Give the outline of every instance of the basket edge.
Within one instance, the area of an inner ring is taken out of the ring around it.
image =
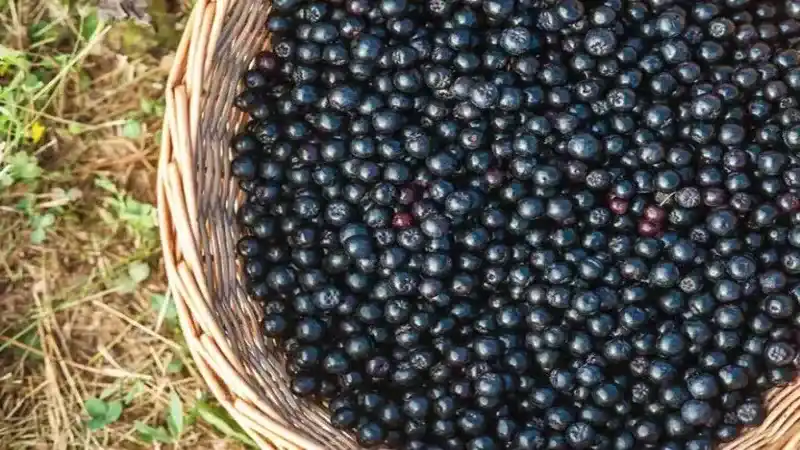
[[[237,360],[218,350],[219,356],[236,369],[221,375],[215,366],[219,363],[208,354],[202,342],[204,337],[217,347],[222,334],[206,333],[196,315],[195,306],[187,299],[178,287],[188,281],[203,290],[205,279],[189,280],[180,274],[179,266],[187,264],[187,249],[193,262],[199,263],[197,242],[192,238],[191,245],[176,237],[186,231],[192,236],[194,230],[177,230],[173,220],[176,208],[182,208],[181,215],[189,216],[186,193],[182,188],[178,193],[170,185],[170,169],[181,171],[180,155],[192,152],[193,137],[180,134],[180,127],[175,127],[181,106],[189,109],[193,95],[184,97],[185,102],[179,102],[176,92],[190,82],[187,71],[192,68],[190,47],[196,33],[212,31],[212,35],[203,54],[202,73],[210,68],[208,55],[213,53],[214,38],[218,37],[219,21],[223,20],[237,0],[226,0],[213,1],[199,0],[192,9],[188,25],[181,39],[164,93],[166,101],[156,183],[157,207],[160,235],[169,289],[178,310],[179,322],[194,360],[198,362],[203,380],[220,403],[259,447],[265,449],[324,449],[317,443],[309,441],[263,412],[271,408],[257,400],[258,396],[253,393],[243,396],[229,388],[229,386],[248,386]],[[200,28],[204,17],[214,17],[208,30]],[[193,278],[204,275],[201,270],[191,270]],[[171,195],[179,199],[179,204],[171,204],[169,200]],[[201,85],[205,72],[193,79]],[[199,120],[199,115],[195,115],[189,120]],[[205,299],[200,298],[193,301],[205,303]],[[243,410],[247,411],[249,417],[244,416]],[[197,130],[195,125],[190,130]]]

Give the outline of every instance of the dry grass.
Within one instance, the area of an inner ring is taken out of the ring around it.
[[[206,408],[198,419],[196,407],[206,405],[204,387],[189,358],[172,319],[155,231],[152,222],[161,94],[178,30],[138,28],[129,24],[94,25],[92,9],[56,0],[0,0],[0,449],[133,448],[242,448],[208,421],[225,418]],[[186,11],[157,2],[156,23],[180,23]]]

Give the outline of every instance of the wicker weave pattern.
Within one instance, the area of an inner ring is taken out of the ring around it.
[[[262,449],[329,449],[344,450],[357,448],[351,436],[332,428],[320,407],[296,399],[289,392],[282,356],[262,337],[260,329],[261,311],[259,305],[248,298],[243,288],[233,251],[239,231],[235,219],[238,192],[229,170],[230,153],[229,142],[243,118],[233,110],[232,105],[240,75],[267,40],[264,24],[270,0],[198,0],[178,49],[175,63],[168,80],[157,196],[161,238],[166,269],[184,333],[192,355],[211,391]],[[725,450],[800,450],[800,393],[800,381],[771,395],[769,401],[771,413],[762,427],[725,446]]]
[[[298,449],[351,449],[355,445],[350,437],[331,428],[319,407],[295,400],[288,392],[282,359],[262,337],[259,327],[261,312],[257,304],[248,299],[238,276],[236,262],[229,249],[234,248],[238,232],[235,217],[237,187],[229,173],[230,139],[242,119],[231,107],[237,89],[236,81],[266,40],[264,21],[269,4],[266,0],[209,2],[201,0],[195,6],[186,31],[177,51],[176,61],[167,83],[165,119],[158,182],[159,217],[166,269],[190,350],[211,390],[233,416],[263,448]]]

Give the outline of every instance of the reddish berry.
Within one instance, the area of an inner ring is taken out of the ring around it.
[[[643,220],[638,223],[638,231],[640,236],[647,237],[653,237],[657,236],[661,233],[662,229],[660,224],[645,220]]]
[[[609,207],[614,214],[621,215],[625,214],[628,210],[629,202],[623,199],[619,198],[614,198],[609,202]]]
[[[407,228],[412,226],[413,222],[413,216],[409,213],[396,213],[393,217],[392,224],[394,228]]]
[[[643,216],[645,220],[656,223],[662,223],[666,218],[666,213],[663,208],[655,205],[648,205],[644,210]]]

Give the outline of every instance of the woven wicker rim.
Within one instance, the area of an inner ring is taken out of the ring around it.
[[[260,329],[261,312],[258,304],[247,297],[241,283],[232,250],[239,232],[234,218],[239,193],[229,171],[230,139],[244,119],[231,108],[240,75],[254,55],[269,42],[264,24],[270,0],[199,0],[195,5],[177,51],[166,89],[166,104],[157,183],[158,214],[165,267],[187,344],[201,374],[215,396],[261,449],[347,450],[357,447],[351,435],[332,428],[320,406],[294,398],[289,392],[282,356],[262,337]],[[800,383],[798,379],[793,384],[768,394],[769,414],[764,424],[722,448],[726,450],[800,450]]]

